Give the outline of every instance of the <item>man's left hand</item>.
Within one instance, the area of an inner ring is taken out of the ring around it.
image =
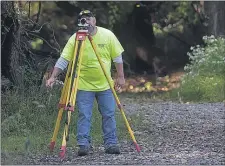
[[[117,91],[121,91],[121,90],[124,86],[125,85],[125,81],[124,77],[117,77],[115,84],[115,90]]]

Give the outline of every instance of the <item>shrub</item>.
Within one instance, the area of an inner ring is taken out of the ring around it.
[[[204,45],[202,46],[198,45],[194,47],[191,47],[191,52],[187,53],[190,59],[190,63],[185,66],[184,69],[186,73],[183,77],[181,86],[179,90],[181,95],[184,100],[205,101],[212,101],[210,102],[222,101],[224,100],[225,70],[225,42],[224,38],[220,37],[216,38],[213,36],[203,36]]]

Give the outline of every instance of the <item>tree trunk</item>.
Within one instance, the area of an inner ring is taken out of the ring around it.
[[[2,40],[1,42],[2,54],[2,62],[1,60],[2,69],[1,74],[3,75],[12,82],[13,82],[13,84],[18,86],[23,84],[22,81],[22,73],[20,67],[20,51],[22,50],[19,50],[20,46],[20,40],[19,25],[16,12],[15,13],[14,2],[10,1],[2,1],[1,4],[1,13],[2,21],[1,19],[2,27],[2,32],[1,36]]]
[[[225,2],[223,1],[206,1],[205,0],[204,5],[205,12],[209,18],[208,23],[207,33],[208,35],[223,36],[224,38],[225,34]]]

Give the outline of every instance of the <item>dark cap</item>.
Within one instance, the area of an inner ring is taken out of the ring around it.
[[[80,12],[78,16],[78,20],[79,19],[83,16],[94,17],[93,13],[91,11],[87,10],[84,10]]]

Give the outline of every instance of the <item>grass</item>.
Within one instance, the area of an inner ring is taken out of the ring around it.
[[[8,91],[2,94],[1,131],[1,144],[2,164],[20,164],[22,158],[30,154],[49,154],[48,146],[51,140],[52,135],[55,127],[55,124],[58,113],[57,105],[60,97],[60,91],[56,89],[51,92],[42,92],[34,87],[29,89],[24,93],[20,93],[20,91],[16,90]],[[91,132],[92,142],[93,146],[97,146],[103,143],[102,135],[101,120],[101,115],[97,109],[97,105],[95,101],[93,112]],[[117,128],[117,132],[119,140],[131,139],[127,129],[125,125],[125,122],[119,110],[116,111]],[[70,138],[67,144],[67,148],[68,147],[76,148],[76,135],[77,109],[72,114],[70,128],[69,127]],[[59,148],[61,147],[64,124],[65,120],[66,112],[64,112],[60,127],[58,135],[54,154],[59,154]],[[134,116],[127,116],[127,118],[130,122],[132,130],[138,124],[140,120]]]
[[[45,131],[39,127],[38,128],[40,129],[36,129],[32,130],[26,137],[24,134],[16,133],[9,134],[8,136],[3,136],[1,140],[2,144],[2,150],[11,151],[22,153],[26,151],[25,146],[26,142],[29,137],[30,143],[30,151],[33,153],[37,153],[44,150],[44,151],[49,149],[44,148],[47,147],[50,142],[53,132],[55,126],[51,125],[49,130]],[[91,135],[93,142],[94,143],[92,144],[99,145],[103,143],[102,135],[101,122],[101,117],[97,111],[98,110],[94,110],[93,114],[91,131]],[[128,139],[129,137],[127,129],[125,125],[124,119],[122,117],[119,111],[118,110],[116,114],[117,126],[117,132],[119,139]],[[70,130],[70,139],[68,142],[68,146],[75,146],[76,144],[76,137],[75,135],[76,131],[76,127],[77,117],[74,112],[72,116],[72,123],[71,121],[69,132]],[[60,129],[57,140],[59,142],[55,143],[60,147],[62,138],[64,125],[62,119]],[[131,116],[127,116],[127,118],[132,124],[129,125],[134,126],[135,121],[136,117],[135,116],[129,117]],[[56,116],[55,119],[56,121]]]
[[[185,102],[223,102],[225,99],[225,80],[224,76],[216,75],[212,76],[198,76],[193,79],[190,79],[184,82],[180,88],[176,89],[165,94],[163,95],[168,98]]]

